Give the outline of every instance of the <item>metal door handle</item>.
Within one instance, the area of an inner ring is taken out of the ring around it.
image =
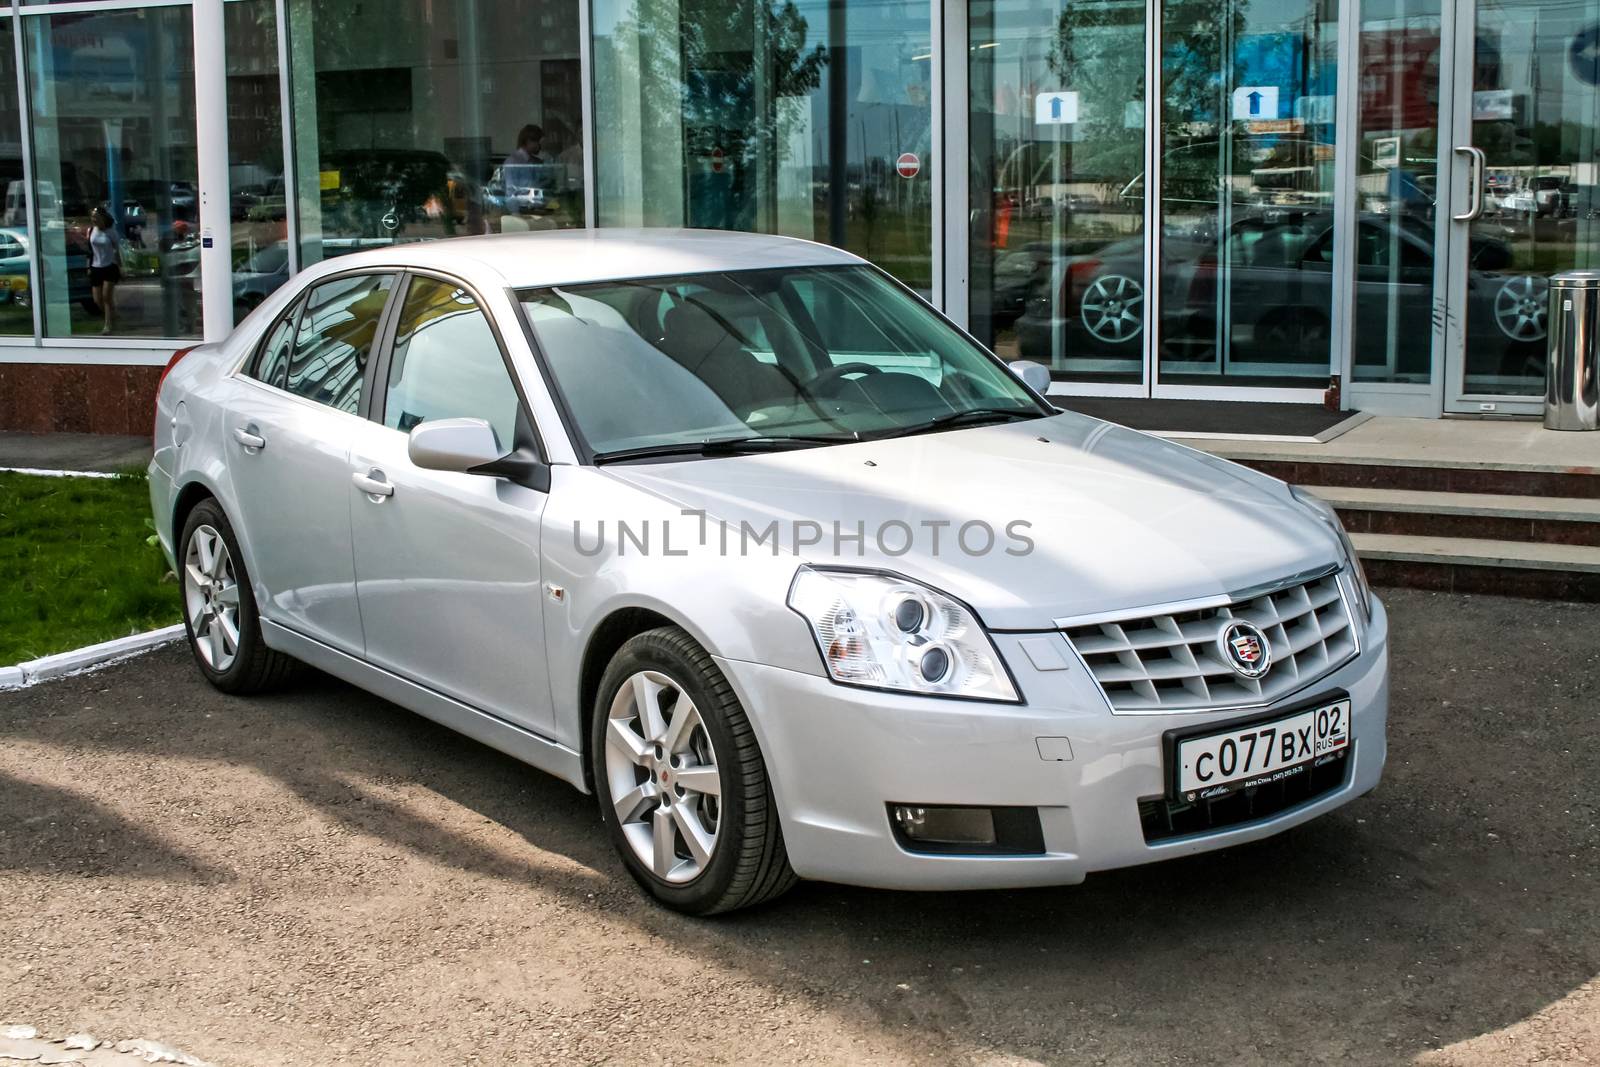
[[[1471,146],[1456,146],[1453,151],[1467,156],[1471,164],[1469,187],[1470,195],[1469,206],[1466,212],[1452,216],[1455,221],[1470,222],[1477,220],[1481,215],[1485,206],[1485,193],[1484,186],[1486,171],[1486,155],[1481,149]]]
[[[243,428],[236,428],[232,431],[235,439],[238,443],[247,449],[258,450],[264,449],[266,445],[265,438],[254,432],[253,427],[249,429]]]
[[[375,497],[391,497],[394,493],[394,486],[385,480],[381,471],[374,469],[366,474],[356,472],[352,474],[352,483],[365,494]]]

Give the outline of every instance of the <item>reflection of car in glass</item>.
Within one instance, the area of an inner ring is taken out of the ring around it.
[[[289,278],[288,243],[279,241],[260,248],[233,270],[233,294],[237,319],[242,319]]]
[[[284,182],[280,175],[252,185],[234,185],[230,197],[230,216],[233,221],[276,221],[286,218],[286,202]]]
[[[554,192],[565,171],[565,166],[554,164],[504,164],[493,171],[484,191],[486,207],[503,214],[544,214],[553,211],[556,206]]]
[[[988,314],[998,326],[1015,321],[1025,310],[1027,296],[1040,270],[1047,270],[1054,257],[1054,245],[1049,241],[1029,242],[1021,248],[1001,250],[994,254],[992,270],[992,282],[989,288],[992,302]]]
[[[407,226],[424,220],[438,220],[449,214],[447,207],[452,201],[450,186],[451,163],[442,153],[417,149],[373,149],[329,151],[319,159],[326,185],[321,192],[325,231],[332,233],[369,236],[400,236]]]
[[[40,267],[43,272],[43,282],[49,292],[58,295],[63,267],[65,271],[68,299],[90,314],[100,314],[93,298],[88,280],[90,253],[86,232],[69,229],[54,229],[46,233]],[[9,241],[2,246],[8,251],[2,265],[10,299],[20,304],[30,305],[33,297],[28,267],[29,253],[33,238],[27,229],[18,227],[0,230]],[[64,248],[64,258],[56,253]]]
[[[1562,217],[1567,213],[1568,201],[1568,187],[1565,180],[1559,177],[1541,176],[1532,179],[1530,189],[1538,217]]]
[[[0,228],[0,303],[17,301],[18,297],[28,289],[30,284],[29,235],[23,228]]]
[[[1566,213],[1569,218],[1581,220],[1593,220],[1600,217],[1600,186],[1589,184],[1569,183],[1566,189],[1567,205]]]
[[[1230,351],[1234,359],[1325,367],[1331,330],[1333,228],[1328,212],[1264,209],[1235,221],[1224,245],[1178,233],[1163,240],[1161,358],[1216,360],[1220,287],[1226,277],[1231,320]],[[1063,358],[1137,358],[1144,325],[1144,250],[1142,238],[1113,242],[1094,253],[1064,258],[1047,277],[1037,278],[1017,328],[1021,356],[1048,362],[1059,343]],[[1433,298],[1434,262],[1431,227],[1422,220],[1368,214],[1360,219],[1356,244],[1358,340],[1380,343],[1389,333],[1383,321],[1360,323],[1362,315],[1387,316],[1392,296],[1403,322],[1429,322]],[[1520,373],[1530,360],[1542,359],[1546,328],[1547,279],[1537,274],[1506,273],[1513,256],[1505,244],[1480,235],[1473,238],[1469,276],[1469,350],[1501,353],[1506,372]],[[1427,344],[1419,343],[1414,354],[1427,363]]]
[[[28,223],[25,190],[26,183],[19,179],[8,182],[4,208],[4,226],[26,227]],[[35,196],[40,218],[48,220],[60,217],[61,206],[54,183],[45,180],[35,182]]]
[[[1545,218],[1563,218],[1572,216],[1574,186],[1563,178],[1552,176],[1540,176],[1527,179],[1491,203],[1496,203],[1501,213],[1516,216],[1529,222]]]
[[[137,244],[142,240],[143,230],[152,215],[159,219],[164,230],[168,232],[179,223],[193,224],[198,221],[197,196],[194,184],[184,181],[163,181],[148,179],[123,181],[117,186],[121,196],[121,210],[118,220],[120,230],[127,239]]]
[[[702,916],[762,902],[807,877],[905,890],[1076,884],[1095,872],[1259,840],[1338,808],[1378,785],[1386,758],[1387,620],[1331,507],[1255,470],[1049,405],[1007,367],[879,269],[828,245],[750,234],[605,229],[400,245],[309,267],[225,340],[175,355],[159,384],[149,488],[159,540],[177,575],[195,668],[219,690],[246,695],[284,683],[303,660],[594,793],[604,831],[631,877],[666,906]]]

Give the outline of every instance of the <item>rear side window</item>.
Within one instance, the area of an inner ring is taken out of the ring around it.
[[[386,274],[344,277],[325,282],[310,290],[284,373],[276,378],[262,378],[294,394],[354,414],[359,406],[364,368],[372,352],[381,316],[395,276]]]
[[[504,451],[513,449],[519,401],[493,331],[471,294],[450,282],[417,275],[411,282],[404,298],[395,337],[384,409],[384,425],[405,432],[427,419],[471,417],[488,421]]]
[[[298,303],[274,324],[262,346],[250,376],[279,388],[286,388],[286,383],[294,329],[299,308]]]

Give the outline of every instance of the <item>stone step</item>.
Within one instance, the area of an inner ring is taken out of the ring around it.
[[[1512,540],[1353,532],[1352,540],[1373,585],[1396,585],[1456,592],[1486,593],[1592,602],[1600,601],[1600,546],[1532,543]]]
[[[1573,498],[1477,493],[1458,493],[1361,487],[1311,486],[1305,487],[1338,509],[1350,533],[1400,534],[1554,544],[1600,546],[1600,499]]]
[[[1391,489],[1417,492],[1550,497],[1591,500],[1600,499],[1600,468],[1581,466],[1560,470],[1502,466],[1416,463],[1404,460],[1316,460],[1231,454],[1218,451],[1221,455],[1293,484],[1314,485],[1344,489],[1355,488]]]

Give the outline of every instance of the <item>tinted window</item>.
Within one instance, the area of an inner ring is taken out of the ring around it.
[[[373,347],[381,315],[393,280],[393,275],[371,275],[340,278],[318,285],[310,293],[300,321],[284,382],[271,382],[299,395],[353,414],[358,408],[364,367]]]
[[[469,293],[451,283],[424,277],[415,277],[407,290],[395,339],[384,412],[385,425],[405,432],[426,419],[469,417],[485,419],[492,426],[504,451],[512,450],[518,410],[518,398],[495,337],[484,314]]]
[[[299,306],[297,302],[271,329],[260,350],[252,376],[262,381],[280,388],[286,388],[292,337]]]

